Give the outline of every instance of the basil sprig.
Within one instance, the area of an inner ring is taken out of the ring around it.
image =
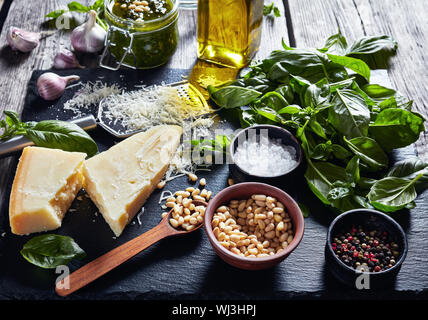
[[[46,234],[44,235],[36,236],[31,239],[25,244],[20,252],[23,257],[29,262],[35,265],[46,269],[55,268],[60,265],[67,265],[71,260],[76,259],[80,260],[85,258],[86,254],[71,237],[52,234]]]
[[[87,13],[92,10],[97,11],[97,23],[107,31],[107,24],[105,20],[99,17],[104,14],[104,0],[95,0],[93,4],[89,6],[87,6],[75,1],[68,3],[68,10],[62,9],[55,10],[47,14],[46,18],[56,19],[69,12]]]
[[[0,136],[0,141],[9,139],[17,135],[24,135],[38,146],[49,148],[60,149],[65,151],[86,153],[88,157],[90,157],[98,153],[98,148],[95,142],[84,130],[74,123],[57,120],[46,120],[38,122],[22,122],[16,112],[10,111],[4,111],[5,116],[5,120],[0,121],[0,128],[4,128],[4,132]]]

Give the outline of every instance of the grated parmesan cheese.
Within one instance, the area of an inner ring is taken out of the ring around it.
[[[185,120],[194,120],[211,111],[203,105],[189,104],[180,98],[178,90],[173,87],[152,85],[154,86],[141,86],[141,89],[133,91],[110,95],[103,101],[103,116],[114,124],[119,123],[124,127],[131,131],[146,129],[158,125],[167,124],[182,125]]]
[[[95,105],[100,103],[100,101],[108,96],[115,94],[119,94],[121,92],[121,88],[115,84],[110,86],[100,81],[94,82],[88,82],[81,85],[83,86],[73,97],[73,98],[64,103],[64,110],[70,110],[76,114],[76,116],[81,116],[89,111],[88,109],[91,105]]]

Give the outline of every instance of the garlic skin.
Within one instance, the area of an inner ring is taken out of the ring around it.
[[[40,33],[31,32],[11,26],[9,30],[6,37],[8,43],[12,49],[12,50],[21,52],[26,53],[31,51],[38,46],[40,39]]]
[[[97,13],[93,9],[89,13],[89,19],[83,24],[79,26],[74,29],[71,35],[71,43],[74,49],[79,52],[94,53],[99,52],[104,46],[104,42],[107,34],[105,30],[100,26],[96,22]]]
[[[38,78],[37,82],[37,86],[39,94],[44,100],[50,101],[55,100],[62,96],[68,83],[74,81],[80,80],[80,77],[76,75],[66,76],[68,77],[62,77],[52,72],[48,72],[43,74]]]
[[[79,64],[79,62],[73,52],[70,51],[66,49],[61,49],[54,58],[53,65],[55,69],[62,69],[81,68],[85,68]]]

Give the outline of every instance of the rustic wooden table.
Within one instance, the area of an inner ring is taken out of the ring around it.
[[[387,34],[393,36],[399,43],[397,54],[391,59],[388,73],[394,87],[415,101],[415,110],[428,117],[428,109],[426,105],[428,87],[425,50],[428,43],[428,21],[425,16],[425,1],[383,0],[377,1],[363,0],[274,0],[275,5],[280,8],[281,18],[266,17],[264,21],[261,46],[256,58],[263,58],[274,49],[281,49],[281,39],[295,47],[320,47],[328,36],[338,32],[339,28],[349,41],[365,35]],[[3,26],[0,37],[0,114],[6,109],[22,112],[27,84],[33,70],[51,68],[54,55],[61,46],[68,46],[69,31],[63,30],[43,39],[38,47],[29,54],[17,54],[7,46],[6,37],[7,30],[12,26],[34,31],[47,30],[44,17],[47,12],[67,6],[68,0],[32,0],[30,6],[27,0],[0,0],[0,27]],[[196,10],[182,10],[179,25],[181,39],[178,50],[168,64],[171,67],[189,69],[196,63]],[[0,212],[5,212],[8,196],[6,186],[12,174],[13,162],[17,159],[11,157],[0,160]],[[428,161],[427,135],[426,131],[414,145],[417,155]],[[82,3],[92,3],[88,0],[81,0]]]

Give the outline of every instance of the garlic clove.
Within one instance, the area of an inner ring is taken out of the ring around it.
[[[75,50],[80,52],[93,53],[99,52],[104,46],[106,35],[106,31],[100,26],[96,22],[97,14],[93,9],[89,13],[89,19],[83,24],[79,26],[74,29],[71,35],[71,42],[74,49]]]
[[[44,100],[50,101],[55,100],[62,96],[68,83],[74,81],[80,80],[80,76],[74,75],[63,77],[51,72],[48,72],[43,74],[38,78],[37,82],[37,86],[39,94]]]
[[[84,68],[84,67],[80,65],[74,53],[66,49],[61,49],[57,54],[54,59],[54,68],[59,69],[82,68]]]
[[[25,53],[31,51],[38,46],[40,39],[40,33],[31,32],[11,26],[7,35],[7,41],[11,48],[15,51],[19,51]]]

